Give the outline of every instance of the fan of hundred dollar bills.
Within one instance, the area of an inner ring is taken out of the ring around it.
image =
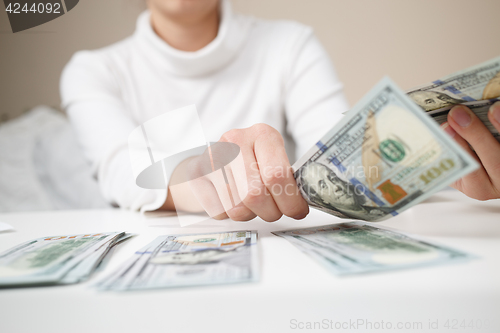
[[[457,73],[404,93],[388,78],[384,79],[353,108],[347,112],[342,121],[329,131],[301,158],[293,166],[294,174],[300,191],[310,206],[342,218],[358,219],[375,222],[395,216],[479,167],[478,163],[437,126],[446,121],[448,112],[456,104],[465,104],[480,118],[495,137],[500,140],[500,135],[488,120],[488,108],[500,98],[500,57],[485,63]]]
[[[115,245],[133,236],[124,232],[107,232],[100,233],[43,237],[20,244],[0,254],[0,288],[8,287],[29,286],[70,284],[86,281],[102,263],[106,256]]]
[[[489,109],[492,104],[500,100],[500,57],[499,57],[484,63],[453,74],[435,81],[410,90],[407,94],[436,121],[440,124],[446,122],[448,113],[455,104],[462,104],[468,106],[486,126],[491,133],[500,141],[500,135],[496,129],[491,123],[488,118]]]

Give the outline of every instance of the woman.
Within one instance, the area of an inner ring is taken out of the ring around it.
[[[298,23],[283,21],[266,21],[233,13],[227,0],[148,0],[148,10],[139,17],[136,32],[129,38],[101,50],[77,52],[64,70],[61,81],[62,104],[75,128],[87,157],[92,163],[104,197],[118,206],[135,210],[175,209],[171,196],[164,190],[145,190],[136,186],[132,173],[127,148],[127,137],[135,127],[160,114],[192,104],[197,106],[207,140],[235,143],[240,147],[247,172],[239,181],[245,183],[248,179],[249,193],[239,205],[220,214],[210,213],[214,196],[220,204],[220,195],[214,187],[201,194],[187,193],[183,202],[175,201],[180,206],[191,206],[196,200],[212,217],[248,220],[258,216],[267,221],[274,221],[285,215],[301,220],[308,214],[308,206],[298,190],[291,171],[287,153],[299,157],[338,121],[347,107],[340,83],[326,53],[309,28]],[[485,163],[479,174],[467,178],[456,186],[469,195],[480,199],[499,197],[500,169],[494,153]],[[485,144],[492,145],[490,141],[469,141],[467,133],[480,130],[474,116],[471,123],[450,121],[447,132],[453,129],[471,143],[478,155],[500,151],[500,147],[482,148]],[[170,176],[174,177],[190,161],[184,161]],[[459,110],[450,112],[450,116],[461,116]],[[473,187],[468,185],[476,179],[482,180]],[[294,191],[275,191],[292,186]],[[277,170],[276,174],[261,170]]]
[[[139,17],[134,35],[118,43],[99,50],[78,52],[64,70],[61,82],[62,103],[77,132],[87,157],[92,163],[102,191],[106,199],[121,207],[137,210],[176,209],[166,191],[141,189],[136,186],[132,174],[127,148],[127,139],[130,132],[143,122],[163,113],[191,104],[196,104],[207,141],[223,141],[235,143],[240,147],[252,187],[258,195],[249,195],[237,207],[215,217],[245,220],[258,216],[267,221],[274,221],[285,215],[299,219],[307,216],[308,206],[298,191],[273,192],[274,185],[296,187],[285,148],[291,154],[302,155],[318,138],[335,124],[348,107],[339,82],[327,54],[313,34],[310,28],[294,22],[261,20],[233,13],[227,0],[148,0],[148,10]],[[258,165],[263,170],[287,170],[278,177],[271,172],[261,173],[252,165]],[[194,199],[188,195],[184,204],[190,205]]]

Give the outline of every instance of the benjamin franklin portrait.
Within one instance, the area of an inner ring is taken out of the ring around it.
[[[380,207],[373,207],[365,205],[367,199],[354,185],[339,178],[334,172],[324,165],[316,162],[311,162],[298,169],[299,174],[297,178],[297,183],[304,197],[308,198],[310,202],[321,209],[331,213],[336,216],[360,219],[369,221],[376,220],[388,214],[391,210],[390,208]]]
[[[460,99],[456,99],[443,93],[431,91],[415,91],[408,94],[409,97],[413,99],[416,103],[426,111],[430,111],[434,110],[448,106],[463,103],[467,101]]]

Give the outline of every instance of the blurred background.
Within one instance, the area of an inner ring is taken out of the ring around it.
[[[75,8],[55,20],[29,30],[13,34],[5,10],[0,16],[0,211],[15,211],[109,207],[100,194],[88,164],[81,154],[72,130],[60,109],[59,82],[62,69],[77,50],[101,48],[131,35],[135,29],[136,18],[145,8],[145,0],[81,0]],[[345,93],[352,106],[383,76],[388,75],[405,90],[490,59],[500,55],[500,42],[498,34],[500,30],[500,0],[494,0],[274,0],[231,0],[236,11],[263,18],[295,20],[311,26],[329,53],[345,86]]]
[[[500,40],[498,34],[500,30],[500,0],[357,0],[353,1],[337,0],[232,0],[233,6],[237,11],[268,19],[290,19],[312,26],[329,53],[345,86],[345,92],[351,106],[383,76],[390,75],[404,90],[500,55]],[[73,53],[79,50],[100,48],[124,38],[133,33],[138,14],[145,9],[145,0],[81,0],[73,10],[55,20],[23,32],[12,34],[6,12],[0,13],[0,121],[11,119],[35,106],[42,104],[58,108],[60,103],[58,85],[61,72]]]

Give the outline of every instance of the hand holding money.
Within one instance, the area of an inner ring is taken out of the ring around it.
[[[500,198],[500,101],[500,56],[484,63],[466,69],[413,89],[408,92],[409,96],[424,110],[436,120],[449,135],[481,164],[481,168],[450,185],[475,199],[484,200]]]
[[[453,187],[470,197],[475,199],[482,200],[496,199],[500,198],[500,144],[476,115],[467,107],[462,105],[453,107],[448,116],[448,122],[441,125],[447,133],[454,138],[457,143],[480,163],[481,167],[476,171],[460,179],[451,185]],[[500,131],[500,102],[497,102],[489,108],[488,117],[490,122],[499,133]]]
[[[198,203],[199,212],[205,210],[209,216],[218,219],[230,218],[237,221],[246,221],[258,216],[267,221],[275,221],[283,215],[299,219],[307,215],[309,205],[339,217],[378,221],[394,216],[416,204],[441,188],[450,184],[473,198],[484,200],[500,197],[500,115],[499,104],[492,105],[500,98],[500,57],[409,91],[405,96],[389,79],[384,81],[376,87],[306,154],[294,164],[292,175],[281,135],[274,129],[262,123],[246,129],[233,130],[224,134],[219,142],[210,146],[204,154],[181,163],[174,172],[170,181],[168,198],[163,208],[180,211],[194,212],[192,203]],[[456,145],[423,113],[422,109],[455,138]],[[180,175],[179,186],[173,181]]]
[[[327,133],[302,157],[293,166],[300,191],[311,206],[339,217],[377,222],[396,215],[423,200],[438,190],[448,185],[476,169],[478,165],[464,150],[439,129],[436,123],[429,117],[389,79],[384,79],[376,86],[335,126]]]

